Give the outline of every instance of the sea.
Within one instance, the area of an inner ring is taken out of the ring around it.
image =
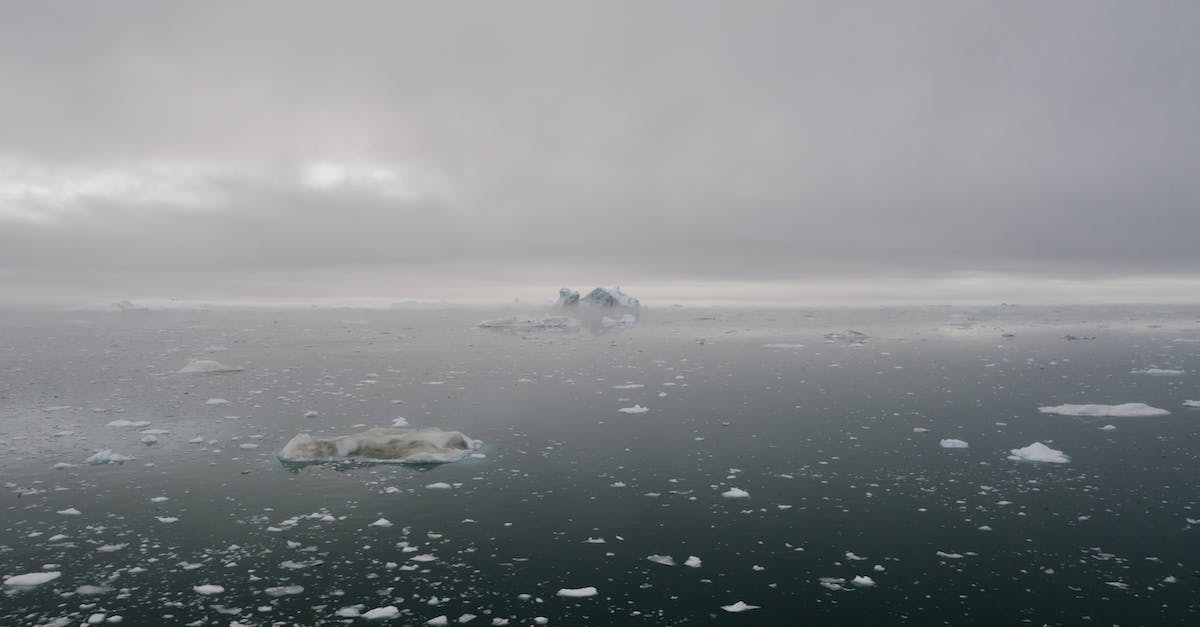
[[[0,311],[0,625],[646,625],[1200,625],[1200,407],[1200,326],[1200,307],[1163,305],[1081,306],[718,308],[670,306],[615,310],[518,306],[458,307],[425,304],[378,308],[237,308]],[[446,464],[284,463],[277,454],[297,434],[331,437],[400,424],[459,431],[481,443],[474,455]],[[1131,403],[1164,411],[1130,417],[1110,408],[1062,408]],[[1058,461],[1031,461],[1019,453],[1035,443],[1062,454]]]

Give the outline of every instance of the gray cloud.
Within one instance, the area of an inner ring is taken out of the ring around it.
[[[337,290],[419,293],[437,286],[612,281],[651,284],[941,276],[973,272],[1101,279],[1134,275],[1194,275],[1200,268],[1200,175],[1200,72],[1200,9],[1192,3],[633,3],[530,2],[508,3],[51,3],[0,5],[0,280],[12,293],[35,286],[39,295],[101,290],[198,292],[235,297],[267,291],[318,294],[329,277],[354,277]]]

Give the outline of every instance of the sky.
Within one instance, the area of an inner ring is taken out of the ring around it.
[[[948,2],[521,2],[136,2],[0,1],[0,301],[66,301],[162,296],[221,301],[426,297],[477,301],[554,297],[559,286],[620,285],[645,301],[797,302],[1006,300],[1165,301],[1200,298],[1200,3],[1076,1]]]

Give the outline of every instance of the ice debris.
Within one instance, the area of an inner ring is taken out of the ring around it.
[[[388,620],[396,618],[400,615],[399,609],[393,605],[378,607],[361,614],[362,618],[369,620]]]
[[[597,588],[590,586],[586,587],[578,588],[563,588],[558,590],[556,594],[561,597],[577,598],[590,597],[598,594]]]
[[[1070,461],[1068,456],[1061,451],[1053,449],[1038,441],[1023,448],[1016,449],[1012,449],[1011,454],[1007,459],[1018,461],[1023,461],[1053,463],[1067,463]]]
[[[969,447],[969,445],[966,441],[958,439],[943,439],[939,441],[942,448],[960,449]]]
[[[1132,370],[1130,374],[1154,376],[1183,376],[1186,371],[1175,369],[1169,369],[1159,368],[1155,366],[1151,366],[1146,368]]]
[[[1127,403],[1118,405],[1088,404],[1066,404],[1055,406],[1039,407],[1040,413],[1072,416],[1095,417],[1146,417],[1168,415],[1169,411],[1149,406],[1143,403]]]
[[[560,306],[573,306],[581,303],[604,307],[621,307],[636,308],[640,306],[639,300],[630,296],[618,287],[607,288],[599,287],[594,289],[585,296],[581,297],[578,292],[565,287],[560,289],[556,304]]]
[[[110,449],[104,449],[97,452],[85,459],[85,463],[96,465],[100,465],[112,463],[121,463],[135,459],[135,458],[117,453],[115,453]]]
[[[721,496],[727,498],[747,498],[751,495],[746,491],[736,487],[732,487],[731,489],[722,493]]]
[[[635,406],[629,407],[619,408],[618,411],[622,413],[629,414],[644,414],[650,410],[646,407],[642,406],[638,404],[633,405]]]
[[[747,604],[742,601],[738,601],[730,605],[720,607],[727,612],[736,613],[751,610],[758,609],[761,607],[759,606]]]
[[[285,462],[308,463],[340,461],[350,459],[367,462],[423,464],[457,462],[482,444],[457,431],[444,431],[438,428],[373,428],[359,433],[333,437],[315,437],[305,433],[298,434],[288,442],[278,454],[279,459]]]
[[[200,374],[209,373],[213,374],[239,372],[245,369],[241,367],[229,365],[213,360],[192,360],[177,372],[184,374]]]
[[[34,587],[55,580],[61,576],[61,571],[49,571],[45,572],[36,572],[7,577],[4,581],[5,586],[22,587]]]

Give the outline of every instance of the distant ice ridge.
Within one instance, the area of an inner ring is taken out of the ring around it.
[[[367,462],[420,464],[449,463],[461,460],[480,446],[481,442],[472,439],[457,431],[444,431],[438,428],[373,428],[359,433],[333,437],[315,437],[305,433],[299,434],[290,440],[278,454],[279,459],[286,462],[305,463],[340,461],[350,459]]]
[[[1061,451],[1053,449],[1039,442],[1036,442],[1023,448],[1011,450],[1011,454],[1008,459],[1016,461],[1045,462],[1043,463],[1067,463],[1070,461],[1068,456]]]
[[[1149,406],[1143,403],[1127,403],[1118,405],[1088,404],[1065,404],[1057,406],[1039,407],[1040,413],[1072,416],[1101,417],[1146,417],[1168,415],[1169,411]]]
[[[624,292],[617,286],[611,288],[597,287],[582,298],[578,292],[565,287],[560,289],[556,306],[574,306],[580,303],[604,307],[619,307],[636,308],[640,306],[640,301]]]
[[[144,298],[142,299],[130,299],[108,302],[92,303],[74,307],[73,311],[119,312],[124,311],[189,311],[205,309],[209,307],[202,303],[172,298]]]
[[[1146,368],[1132,370],[1130,373],[1135,374],[1153,376],[1183,376],[1186,371],[1175,369],[1169,369],[1159,368],[1155,366],[1151,366]]]
[[[232,366],[213,360],[192,360],[177,372],[185,374],[229,373],[242,371],[244,368],[237,366]]]
[[[577,319],[564,316],[551,316],[547,315],[534,317],[508,317],[479,322],[478,327],[491,329],[513,331],[526,331],[546,329],[570,329],[579,327],[580,323]]]

